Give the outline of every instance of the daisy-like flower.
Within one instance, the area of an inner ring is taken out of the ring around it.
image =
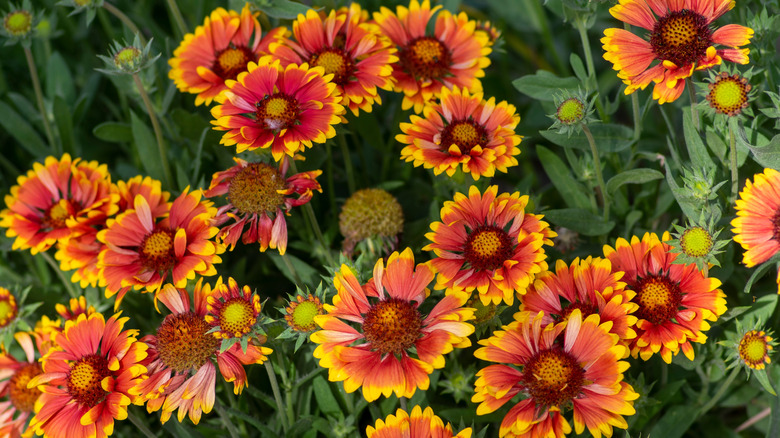
[[[694,264],[674,264],[678,254],[671,252],[671,246],[664,241],[669,240],[668,232],[664,234],[662,242],[655,233],[647,233],[640,239],[634,235],[630,242],[622,238],[618,239],[614,248],[604,245],[604,254],[611,262],[613,271],[623,271],[627,289],[634,291],[637,295],[632,299],[639,307],[634,314],[638,319],[635,328],[637,335],[630,343],[631,355],[645,360],[658,353],[667,364],[681,350],[691,361],[695,357],[691,342],[704,343],[707,338],[703,332],[710,329],[709,321],[714,321],[726,311],[725,294],[718,287],[722,284],[718,279],[705,276]]]
[[[440,5],[431,8],[429,0],[425,0],[421,3],[416,0],[411,0],[409,7],[398,6],[395,13],[386,7],[381,7],[380,11],[373,14],[375,22],[398,49],[398,62],[393,65],[394,91],[405,93],[401,109],[413,108],[415,113],[420,113],[423,109],[424,105],[439,97],[443,88],[452,88],[456,86],[476,92],[482,88],[479,78],[484,76],[484,68],[490,64],[489,57],[491,41],[487,32],[477,29],[477,23],[467,17],[465,13],[454,15],[445,9],[439,12],[432,27],[431,23],[434,13],[440,9]],[[427,30],[433,27],[433,33]]]
[[[19,307],[15,296],[6,288],[0,287],[0,328],[4,328],[13,322],[19,314]]]
[[[391,64],[399,60],[395,55],[396,50],[384,36],[374,26],[361,22],[362,10],[357,3],[352,3],[346,13],[340,13],[332,9],[327,17],[323,17],[313,9],[308,10],[305,16],[300,14],[293,24],[293,38],[281,40],[270,45],[272,56],[280,60],[283,67],[289,64],[307,64],[313,67],[322,67],[326,75],[333,75],[331,81],[335,83],[342,97],[341,104],[357,116],[359,111],[370,112],[374,103],[381,104],[381,99],[378,95],[377,88],[387,90],[392,88],[392,69]]]
[[[586,428],[595,438],[612,436],[613,427],[628,428],[624,416],[634,415],[633,401],[640,396],[623,379],[623,373],[630,365],[622,360],[626,347],[620,344],[618,336],[609,332],[610,323],[600,323],[599,315],[593,314],[584,319],[580,309],[574,309],[566,321],[555,324],[542,325],[543,313],[522,312],[515,315],[515,320],[489,338],[478,342],[483,346],[474,353],[478,359],[499,363],[479,370],[472,402],[479,403],[477,414],[482,415],[495,411],[519,394],[523,396],[506,414],[500,426],[499,437],[512,438],[529,436],[538,437],[562,437],[573,431],[566,412],[573,411],[574,430],[580,435]]]
[[[269,248],[277,249],[283,256],[286,252],[287,240],[287,229],[285,214],[289,215],[290,208],[303,205],[310,201],[315,190],[322,192],[321,186],[316,180],[322,171],[301,172],[286,178],[289,163],[285,158],[278,167],[260,162],[250,163],[239,158],[234,158],[236,165],[224,171],[215,173],[209,188],[204,194],[209,198],[225,194],[230,202],[217,210],[216,225],[222,225],[216,239],[226,244],[231,251],[240,238],[244,244],[259,242],[261,251],[265,251]],[[229,220],[232,224],[224,225]]]
[[[47,250],[59,240],[82,234],[91,225],[105,220],[107,216],[116,213],[116,197],[110,193],[111,182],[106,165],[100,165],[95,161],[87,162],[77,158],[73,161],[69,154],[64,154],[60,160],[53,157],[46,158],[44,164],[34,163],[32,169],[17,179],[18,185],[13,186],[4,200],[8,208],[0,211],[0,227],[7,228],[6,236],[15,238],[12,248],[16,250],[30,249],[33,254]]]
[[[154,335],[147,335],[140,340],[149,346],[148,355],[144,363],[148,370],[140,384],[133,390],[146,404],[148,412],[153,412],[161,409],[161,422],[165,423],[178,408],[177,418],[180,423],[186,415],[197,425],[203,413],[209,413],[214,405],[217,368],[227,382],[233,382],[235,394],[239,394],[248,383],[246,374],[242,365],[263,363],[273,350],[250,343],[245,352],[237,342],[224,352],[220,352],[220,340],[208,331],[213,327],[205,319],[208,309],[208,297],[213,293],[210,286],[200,279],[194,289],[194,300],[191,307],[189,293],[185,290],[178,290],[167,283],[156,297],[173,313],[166,316]]]
[[[320,366],[329,369],[329,381],[343,381],[345,390],[350,393],[361,387],[366,401],[371,402],[383,395],[388,398],[393,392],[399,397],[411,397],[418,388],[425,390],[429,385],[429,376],[433,370],[445,366],[444,354],[451,352],[453,347],[462,348],[472,345],[467,337],[475,330],[467,321],[473,319],[473,309],[462,307],[469,296],[462,292],[451,294],[440,300],[428,315],[421,315],[419,308],[429,293],[427,286],[435,276],[426,263],[415,266],[411,249],[407,248],[399,255],[396,251],[388,257],[386,267],[381,258],[374,267],[373,278],[362,286],[349,267],[344,264],[333,280],[338,293],[333,299],[333,305],[325,305],[327,314],[314,317],[315,322],[323,329],[312,334],[311,341],[319,344],[313,355],[320,360]]]
[[[170,281],[177,287],[185,287],[188,280],[194,280],[196,274],[206,276],[217,274],[214,263],[220,263],[221,259],[217,254],[224,249],[210,240],[219,232],[212,224],[217,211],[209,201],[201,201],[202,192],[198,191],[190,193],[187,188],[170,206],[167,217],[161,217],[167,211],[159,207],[154,213],[146,198],[140,194],[135,196],[133,209],[128,209],[114,219],[108,219],[107,228],[97,233],[97,238],[107,246],[99,255],[100,271],[106,282],[106,293],[108,297],[118,293],[116,303],[117,307],[127,291],[131,288],[154,292],[158,291],[164,282]]]
[[[454,434],[451,424],[446,424],[436,415],[430,407],[426,407],[424,411],[420,406],[416,406],[411,410],[411,415],[402,409],[398,409],[394,415],[390,415],[383,420],[379,418],[374,426],[367,426],[366,433],[368,438],[471,438],[472,428],[467,428],[455,435]]]
[[[746,367],[757,370],[764,369],[767,364],[771,363],[770,354],[774,348],[775,343],[772,337],[762,330],[748,330],[739,341],[738,350],[739,357]]]
[[[35,404],[41,392],[37,387],[28,388],[27,384],[34,377],[42,373],[42,368],[36,357],[36,351],[41,355],[45,354],[47,350],[39,342],[37,347],[29,333],[19,332],[14,335],[26,357],[21,361],[8,353],[4,348],[0,356],[0,397],[8,397],[7,401],[0,404],[0,436],[11,438],[20,438],[27,430],[27,420],[34,410]]]
[[[290,64],[285,68],[280,68],[280,61],[267,56],[257,62],[249,62],[247,72],[239,74],[236,81],[226,81],[227,89],[215,99],[220,104],[211,109],[213,129],[226,132],[219,143],[228,146],[236,145],[237,153],[250,150],[270,148],[275,161],[280,161],[285,154],[291,157],[296,153],[311,147],[313,142],[322,143],[336,135],[334,125],[340,123],[344,107],[340,105],[341,95],[322,67],[310,67],[305,63],[301,65]]]
[[[654,82],[653,98],[661,104],[675,100],[682,94],[686,79],[692,75],[693,71],[707,69],[720,64],[724,60],[747,65],[749,49],[740,47],[748,44],[754,33],[752,29],[732,23],[713,30],[712,22],[736,5],[734,0],[622,0],[609,10],[612,15],[625,23],[642,28],[649,32],[649,41],[625,29],[611,28],[605,30],[605,37],[601,39],[605,51],[604,58],[613,63],[613,68],[619,71],[618,76],[627,86],[625,93],[629,94]],[[716,49],[716,45],[730,47]],[[653,61],[659,61],[651,67]]]
[[[241,338],[250,333],[261,312],[260,296],[255,294],[249,286],[244,285],[241,289],[233,278],[229,277],[226,284],[218,280],[212,294],[207,296],[207,314],[203,317],[213,328],[219,328],[212,332],[216,337],[224,339]]]
[[[96,311],[93,305],[87,306],[86,299],[83,295],[76,298],[70,298],[67,308],[64,304],[58,303],[55,306],[55,310],[65,321],[77,319],[79,315],[84,314],[88,316],[96,312]]]
[[[227,11],[221,7],[214,10],[204,21],[203,25],[196,28],[194,33],[187,34],[169,61],[170,66],[169,77],[181,91],[196,94],[195,105],[210,105],[213,99],[222,91],[227,88],[226,81],[236,79],[239,73],[246,71],[249,62],[257,62],[260,57],[268,54],[269,44],[277,37],[287,33],[285,28],[274,28],[264,36],[256,15],[250,11],[250,4],[246,3],[240,14],[235,11]]]
[[[610,321],[612,325],[608,332],[619,335],[621,342],[631,340],[637,336],[633,328],[638,318],[632,315],[638,308],[637,304],[631,301],[635,297],[635,292],[624,289],[625,283],[620,281],[623,276],[623,272],[613,271],[610,260],[589,257],[583,260],[576,258],[569,267],[562,259],[556,262],[555,272],[546,271],[538,275],[535,281],[523,298],[521,309],[533,313],[544,312],[542,325],[566,320],[575,309],[579,309],[584,318],[592,314],[599,314],[601,324]]]
[[[42,393],[36,403],[36,414],[30,421],[30,427],[37,435],[60,436],[68,438],[107,437],[113,433],[114,420],[126,420],[128,405],[137,401],[131,390],[139,381],[146,368],[140,363],[146,356],[147,345],[136,340],[137,330],[122,330],[128,319],[117,314],[106,320],[100,312],[88,316],[84,313],[74,320],[67,321],[63,331],[54,336],[55,345],[42,358],[43,373],[31,378],[27,388],[37,387]]]
[[[446,172],[450,177],[460,168],[477,180],[482,176],[493,177],[496,170],[506,173],[508,167],[517,165],[518,161],[514,156],[520,153],[518,146],[522,137],[516,134],[514,130],[520,119],[514,106],[504,101],[497,103],[493,97],[485,101],[481,92],[470,93],[467,89],[461,89],[456,86],[452,90],[445,88],[441,89],[440,102],[427,105],[424,109],[424,118],[412,114],[410,122],[400,124],[403,134],[396,135],[396,140],[406,145],[401,152],[401,158],[418,166],[422,165],[426,168],[432,168],[436,175]]]
[[[284,309],[285,319],[290,329],[296,332],[301,332],[306,333],[311,332],[317,329],[317,325],[314,318],[323,314],[324,310],[323,305],[318,297],[308,293],[308,296],[298,295],[292,300],[289,301],[289,305]]]
[[[542,245],[552,245],[552,238],[556,236],[546,222],[541,221],[542,215],[535,215],[525,212],[529,196],[520,196],[519,192],[497,194],[498,186],[490,186],[482,195],[476,186],[470,186],[468,197],[457,192],[453,201],[446,201],[441,211],[441,222],[431,223],[431,231],[425,235],[432,242],[422,249],[433,252],[438,256],[431,261],[431,266],[437,273],[437,289],[447,288],[447,293],[463,289],[469,294],[476,290],[483,304],[504,302],[511,306],[515,293],[524,294],[536,274],[547,269],[546,256]]]

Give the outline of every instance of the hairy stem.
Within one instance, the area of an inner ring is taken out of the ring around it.
[[[697,102],[694,86],[690,78],[685,79],[686,83],[686,87],[688,91],[690,99],[691,111],[693,125],[697,132],[700,130],[700,123],[698,109],[696,108]]]
[[[119,19],[124,24],[129,28],[132,33],[138,35],[139,41],[142,46],[146,46],[146,41],[140,30],[134,23],[131,19],[120,10],[108,2],[104,2],[103,5],[104,9],[105,9]]]
[[[289,428],[283,402],[281,396],[277,379],[272,364],[267,359],[264,363],[270,382],[275,401],[277,406],[277,410],[283,430],[286,434]]]
[[[729,136],[730,156],[731,178],[732,182],[731,193],[731,201],[735,200],[738,194],[738,186],[739,184],[738,175],[737,154],[735,142],[735,135],[732,128],[732,126],[729,122]]]
[[[176,0],[167,0],[167,3],[176,23],[179,32],[179,36],[182,37],[187,33],[187,28],[180,10],[177,5]]]
[[[47,114],[43,98],[43,95],[40,81],[30,47],[24,47],[24,51],[28,67],[35,92],[38,109],[40,113],[47,138],[51,149],[53,150],[57,149],[57,145],[55,139]]]
[[[609,221],[610,200],[607,192],[602,173],[601,164],[598,151],[592,134],[586,124],[581,124],[582,128],[588,140],[593,157],[595,170],[599,187],[601,193],[603,204],[603,216],[605,221]]]
[[[703,415],[707,412],[719,401],[729,388],[731,384],[739,373],[741,368],[737,366],[721,385],[718,389],[714,396],[710,398],[708,402],[703,406],[699,412],[699,416]]]
[[[160,126],[154,109],[147,93],[142,83],[138,74],[134,73],[132,76],[136,86],[138,89],[150,118],[151,120],[156,140],[160,160],[163,171],[164,180],[167,187],[171,187],[172,181],[171,172],[170,172],[166,149]]]
[[[63,272],[59,267],[52,257],[46,252],[40,252],[40,253],[44,259],[50,266],[55,272],[58,277],[64,285],[67,291],[71,298],[76,298],[79,296],[74,289],[72,284],[66,277]]]

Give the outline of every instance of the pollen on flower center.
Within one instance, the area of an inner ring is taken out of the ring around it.
[[[296,306],[293,312],[292,316],[295,326],[302,328],[305,331],[313,330],[316,326],[313,318],[321,313],[321,306],[317,306],[313,301],[303,301]]]
[[[582,318],[586,318],[588,316],[592,314],[597,314],[599,311],[598,306],[590,303],[586,303],[581,301],[576,301],[571,303],[564,307],[562,312],[561,319],[567,319],[570,314],[576,309],[580,310],[582,314]]]
[[[275,213],[284,202],[284,196],[277,191],[286,189],[286,182],[279,170],[272,166],[264,163],[250,163],[235,174],[230,180],[228,190],[228,198],[232,205],[242,213],[250,213],[259,214],[267,212]]]
[[[481,126],[470,120],[461,120],[459,121],[454,121],[446,126],[441,134],[441,147],[443,151],[447,151],[453,144],[457,146],[461,154],[467,154],[477,145],[485,146],[488,140],[487,131]]]
[[[579,394],[584,382],[585,371],[579,363],[569,354],[564,351],[552,349],[541,351],[534,355],[524,367],[522,382],[529,394],[541,406],[559,406],[570,401]]]
[[[23,412],[32,412],[34,408],[34,404],[41,392],[37,387],[27,389],[27,384],[32,378],[42,373],[42,368],[40,364],[36,362],[27,364],[18,369],[9,380],[9,399],[16,409]]]
[[[647,320],[653,324],[661,324],[672,319],[676,316],[682,300],[682,295],[680,289],[679,284],[673,282],[665,276],[650,276],[640,280],[636,288],[637,295],[635,299],[639,306],[636,315],[638,318]]]
[[[174,239],[174,235],[172,231],[166,228],[159,228],[146,236],[141,244],[139,253],[142,265],[148,269],[159,272],[171,269],[175,265]]]
[[[108,393],[102,386],[101,382],[110,375],[108,367],[108,361],[102,356],[94,354],[83,357],[71,365],[67,379],[67,385],[69,394],[81,405],[90,408],[98,404],[103,401]]]
[[[364,319],[362,328],[366,339],[374,349],[386,354],[397,354],[410,348],[421,335],[422,318],[414,305],[408,301],[392,298],[377,303],[370,308]]]
[[[481,226],[471,231],[464,246],[464,257],[474,270],[495,270],[502,266],[504,262],[512,256],[514,246],[508,233],[502,229],[495,226]]]
[[[248,63],[257,61],[257,56],[245,46],[235,46],[231,45],[223,50],[216,53],[216,58],[212,67],[212,71],[224,80],[232,79],[235,80],[239,73],[247,70]]]
[[[276,132],[286,129],[296,124],[299,113],[299,106],[297,100],[282,93],[276,93],[270,96],[267,96],[261,101],[256,104],[256,119],[259,124],[269,130]]]
[[[221,331],[231,334],[237,337],[242,336],[250,331],[256,320],[253,307],[245,300],[241,298],[232,298],[224,303],[219,313],[219,324]]]
[[[566,125],[571,125],[579,122],[584,118],[585,112],[585,104],[577,98],[572,97],[565,100],[559,105],[556,112],[556,116],[560,122]]]
[[[747,83],[747,79],[736,74],[730,76],[726,73],[722,72],[713,83],[709,84],[709,92],[706,98],[712,108],[718,113],[734,116],[740,113],[740,111],[748,106],[748,94],[752,87]]]
[[[449,51],[438,39],[431,37],[421,37],[412,41],[405,47],[400,50],[399,57],[402,67],[418,80],[427,81],[443,77],[448,71],[451,61],[451,55]]]
[[[61,199],[49,208],[44,214],[43,222],[52,229],[58,229],[66,227],[66,221],[76,213],[76,209],[71,201],[65,199]]]
[[[690,257],[704,257],[709,253],[713,245],[712,237],[708,231],[701,227],[693,227],[684,231],[680,238],[680,242],[683,252]]]
[[[207,333],[211,327],[203,317],[191,312],[178,314],[172,314],[167,316],[157,330],[157,346],[162,362],[177,373],[182,373],[192,369],[198,369],[212,356],[219,347],[220,342],[212,333]]]
[[[353,74],[355,69],[352,59],[339,49],[327,48],[313,55],[310,59],[311,66],[321,66],[325,70],[325,74],[334,74],[332,82],[342,86],[348,82]]]
[[[707,48],[712,45],[712,30],[709,26],[705,17],[695,12],[685,9],[678,11],[671,12],[658,20],[655,24],[650,39],[653,51],[659,59],[669,61],[680,67],[687,66],[705,56]]]

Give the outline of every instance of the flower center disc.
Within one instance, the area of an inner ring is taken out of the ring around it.
[[[464,247],[464,257],[474,270],[495,270],[502,266],[505,261],[510,258],[514,249],[514,246],[508,233],[502,229],[495,226],[481,226],[472,231],[469,235]]]
[[[346,55],[343,51],[338,49],[329,48],[321,51],[313,55],[310,59],[311,66],[322,66],[326,74],[334,74],[332,81],[333,82],[343,87],[350,79],[354,71],[354,65],[352,59]]]
[[[232,298],[224,303],[219,313],[219,323],[221,331],[234,335],[236,338],[248,333],[256,320],[252,306],[246,300],[239,298]]]
[[[51,229],[58,229],[65,228],[67,219],[75,215],[76,209],[70,201],[65,199],[60,199],[57,203],[51,206],[44,214],[43,222]]]
[[[530,359],[523,369],[523,383],[531,397],[536,401],[537,405],[548,406],[559,406],[571,400],[579,394],[584,382],[585,371],[579,363],[569,354],[560,350],[546,350],[538,353]]]
[[[92,407],[103,401],[108,393],[101,385],[104,378],[110,376],[107,359],[97,354],[93,354],[88,356],[83,357],[71,365],[67,380],[68,393],[80,404],[87,407]]]
[[[451,145],[456,144],[462,154],[468,154],[476,145],[485,145],[488,140],[487,132],[483,127],[470,120],[461,120],[448,124],[441,133],[441,146],[442,150],[447,151]]]
[[[276,93],[266,97],[261,101],[257,103],[256,119],[259,124],[272,131],[278,132],[292,126],[297,122],[297,118],[299,114],[299,108],[297,100],[282,93]]]
[[[371,307],[365,317],[362,328],[366,339],[372,345],[374,349],[386,354],[397,354],[410,348],[420,336],[420,330],[422,326],[422,319],[416,308],[408,301],[393,298],[377,303]]]
[[[174,237],[173,232],[166,228],[160,228],[145,237],[141,245],[140,257],[142,265],[146,268],[159,272],[166,271],[172,268],[175,264],[175,255],[173,243]]]
[[[678,284],[674,283],[666,277],[656,276],[651,276],[641,280],[637,286],[637,294],[636,301],[640,304],[635,316],[657,325],[673,319],[677,314],[682,299],[682,295]]]
[[[714,83],[710,85],[710,91],[707,97],[711,107],[715,109],[718,113],[725,114],[732,116],[740,113],[742,109],[747,106],[748,93],[751,87],[746,80],[740,80],[738,75],[730,76],[725,75],[718,78]]]
[[[445,76],[449,69],[451,62],[451,55],[448,49],[438,40],[432,37],[420,37],[410,42],[406,47],[401,49],[399,56],[400,62],[403,68],[418,80],[427,81]]]
[[[182,373],[192,369],[198,369],[210,358],[219,347],[220,342],[212,333],[207,333],[211,328],[204,318],[192,312],[167,315],[157,331],[157,346],[160,358],[166,366],[178,373]]]
[[[709,252],[713,245],[712,238],[706,230],[700,227],[694,227],[685,231],[681,237],[680,242],[683,252],[690,257],[705,257]]]
[[[299,331],[307,332],[315,330],[317,327],[315,323],[314,318],[322,313],[322,306],[308,299],[297,304],[293,310],[292,315],[293,328]]]
[[[11,12],[5,17],[4,24],[5,29],[13,36],[18,36],[26,34],[31,30],[32,16],[27,10],[17,10],[12,12]]]
[[[671,61],[678,67],[687,66],[705,56],[707,48],[712,45],[712,31],[703,16],[687,9],[671,12],[656,22],[650,38],[650,42],[654,53],[659,59]]]
[[[286,189],[286,182],[278,170],[274,167],[264,163],[250,163],[234,175],[230,181],[228,189],[228,200],[242,213],[251,213],[258,214],[268,212],[274,214],[284,202],[284,196],[277,191]]]
[[[561,320],[566,320],[569,316],[575,309],[579,309],[581,311],[583,319],[590,315],[598,313],[598,306],[591,303],[585,303],[580,301],[576,301],[569,304],[563,308],[563,313],[561,316]]]
[[[569,125],[579,122],[584,118],[584,113],[585,107],[582,101],[576,98],[569,98],[562,102],[557,109],[557,117],[560,122]]]
[[[34,404],[41,392],[37,387],[29,389],[27,387],[28,382],[34,377],[42,373],[42,369],[40,363],[31,363],[21,367],[11,378],[9,382],[9,398],[15,408],[20,411],[25,412],[32,412],[34,408]]]
[[[257,61],[257,56],[244,46],[234,46],[232,45],[217,53],[215,61],[212,66],[212,71],[224,80],[232,79],[235,80],[239,73],[247,70],[248,63]]]
[[[768,351],[768,347],[766,339],[762,334],[764,332],[758,332],[754,330],[745,334],[745,335],[741,340],[739,346],[739,354],[741,359],[750,367],[755,369],[764,364]]]

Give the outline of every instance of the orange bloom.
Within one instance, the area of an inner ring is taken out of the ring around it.
[[[15,321],[19,313],[19,307],[15,296],[6,288],[0,287],[0,328],[3,328]]]
[[[395,55],[396,50],[384,36],[373,26],[361,21],[363,12],[357,3],[352,3],[345,13],[332,10],[326,18],[310,8],[305,15],[299,15],[293,26],[294,39],[283,39],[270,45],[272,56],[280,60],[283,67],[292,64],[300,65],[306,63],[314,67],[322,67],[326,75],[333,75],[331,81],[335,83],[342,97],[341,104],[349,108],[356,117],[360,111],[371,112],[374,103],[381,104],[381,99],[377,93],[377,88],[388,90],[392,88],[392,69],[391,64],[399,60]]]
[[[227,131],[219,142],[227,146],[235,145],[238,153],[249,150],[270,148],[275,160],[280,161],[285,154],[291,156],[313,146],[311,142],[322,143],[336,135],[334,125],[339,123],[344,109],[340,104],[341,96],[330,76],[325,74],[322,67],[309,68],[308,64],[297,65],[291,64],[281,69],[279,61],[266,57],[255,63],[249,63],[248,72],[239,74],[236,81],[227,81],[227,89],[216,98],[218,104],[211,111],[215,131]]]
[[[421,3],[416,0],[411,0],[409,8],[398,6],[395,13],[385,7],[381,7],[379,12],[373,14],[376,23],[382,31],[398,48],[399,61],[393,64],[393,77],[395,81],[395,91],[404,93],[402,109],[414,108],[414,113],[421,113],[424,105],[439,97],[443,88],[452,88],[456,86],[475,92],[480,91],[482,87],[479,78],[484,76],[484,68],[491,64],[487,56],[491,51],[491,42],[487,33],[477,29],[477,24],[463,13],[456,16],[445,9],[438,13],[433,26],[433,33],[429,34],[428,30],[431,19],[435,12],[441,8],[440,4],[431,9],[429,0],[425,0]]]
[[[111,181],[105,165],[99,165],[96,161],[88,162],[79,159],[71,160],[70,154],[64,154],[60,160],[49,156],[43,165],[34,162],[33,169],[17,179],[18,185],[12,186],[10,194],[5,196],[5,202],[8,208],[0,211],[0,227],[7,227],[6,236],[15,238],[12,249],[30,249],[33,254],[47,250],[58,241],[84,233],[92,224],[101,222],[116,211],[115,198],[110,192]]]
[[[27,384],[34,377],[42,373],[42,369],[36,358],[36,349],[41,355],[46,353],[47,349],[39,342],[35,345],[30,335],[23,332],[17,332],[14,336],[25,354],[25,361],[20,361],[3,349],[0,355],[0,397],[8,397],[8,401],[0,403],[0,436],[7,438],[18,438],[24,434],[32,435],[27,430],[27,420],[34,409],[35,403],[42,392],[37,388],[28,388]]]
[[[215,337],[224,339],[235,338],[241,338],[250,333],[260,314],[261,310],[260,296],[252,292],[250,287],[246,285],[239,289],[237,282],[229,276],[227,284],[218,281],[212,293],[207,296],[207,314],[203,317],[210,326],[218,329],[212,332]]]
[[[547,271],[540,273],[522,300],[521,310],[534,313],[543,312],[542,325],[567,320],[573,309],[579,309],[584,317],[598,313],[601,322],[612,322],[610,333],[617,334],[622,342],[637,337],[633,327],[637,321],[637,317],[631,315],[638,308],[637,304],[631,301],[636,294],[630,290],[624,290],[626,283],[620,281],[624,272],[613,271],[610,260],[589,257],[583,260],[576,258],[569,268],[563,260],[556,261],[555,272]]]
[[[452,427],[449,423],[445,426],[443,422],[439,417],[435,415],[432,409],[428,407],[423,411],[420,406],[415,406],[412,410],[410,415],[402,409],[398,409],[395,415],[390,415],[383,420],[378,418],[375,427],[367,426],[366,433],[368,438],[470,438],[472,432],[471,428],[467,428],[455,435],[453,435]]]
[[[140,376],[147,370],[140,363],[146,356],[146,345],[136,340],[137,330],[122,330],[128,318],[114,315],[107,322],[99,312],[88,316],[82,313],[77,319],[66,322],[63,332],[55,335],[55,345],[42,358],[43,373],[32,378],[27,387],[38,387],[42,393],[35,405],[36,416],[30,420],[30,427],[38,435],[57,436],[65,438],[103,438],[112,434],[115,420],[126,420],[128,405],[137,401],[131,390],[140,380]]]
[[[477,358],[498,363],[479,370],[472,402],[479,403],[477,414],[482,415],[495,411],[519,394],[524,396],[506,414],[500,426],[499,436],[503,438],[530,437],[562,437],[572,432],[572,428],[565,417],[569,410],[573,411],[574,429],[579,436],[586,428],[596,438],[612,436],[613,426],[626,429],[628,425],[623,417],[634,414],[633,401],[640,396],[623,379],[623,373],[630,365],[622,360],[626,347],[620,344],[618,336],[609,332],[610,323],[601,323],[598,315],[594,314],[583,319],[580,309],[574,309],[566,321],[556,324],[542,325],[543,313],[522,312],[515,315],[515,320],[488,339],[478,341],[483,347],[474,352]]]
[[[260,57],[268,54],[268,46],[276,37],[286,33],[286,28],[275,28],[263,37],[261,28],[255,14],[250,11],[250,4],[246,3],[240,14],[234,11],[227,11],[221,7],[214,10],[209,17],[205,18],[203,25],[196,28],[194,33],[187,34],[169,61],[170,66],[169,77],[181,91],[196,94],[195,105],[210,104],[215,97],[226,88],[226,81],[235,80],[239,73],[244,72],[250,62],[257,62]]]
[[[143,377],[143,381],[133,390],[146,404],[149,413],[162,409],[160,422],[165,423],[178,408],[177,418],[180,423],[186,415],[197,425],[202,414],[211,412],[215,399],[216,370],[214,362],[215,358],[220,372],[227,382],[233,382],[235,394],[239,394],[248,384],[243,365],[263,363],[273,350],[250,343],[244,352],[238,343],[220,353],[220,340],[208,331],[213,327],[204,318],[207,312],[207,302],[212,293],[211,287],[200,279],[194,289],[193,310],[191,306],[189,293],[182,289],[178,290],[167,283],[156,297],[173,313],[166,316],[154,335],[147,335],[140,340],[148,345],[148,357],[143,361],[148,371]]]
[[[86,299],[83,295],[76,298],[72,298],[70,299],[67,307],[60,303],[56,303],[55,308],[56,312],[66,321],[70,320],[77,319],[79,315],[84,314],[88,316],[96,312],[95,308],[91,305],[87,308]]]
[[[316,179],[322,171],[302,172],[285,179],[289,162],[284,158],[278,168],[268,164],[259,162],[250,163],[239,158],[234,158],[236,165],[224,171],[215,173],[209,188],[204,194],[209,198],[226,194],[230,203],[219,208],[215,220],[216,225],[222,226],[217,236],[218,240],[225,243],[231,251],[240,237],[244,244],[259,242],[261,251],[266,251],[268,247],[279,250],[280,254],[285,255],[287,243],[287,227],[285,217],[293,207],[303,205],[310,201],[314,190],[323,191]],[[223,225],[231,220],[230,225]]]
[[[531,283],[535,275],[547,269],[546,256],[542,245],[551,245],[556,233],[550,230],[546,222],[541,221],[542,216],[524,212],[529,196],[522,196],[518,193],[497,195],[498,186],[490,186],[483,195],[476,186],[470,186],[468,197],[457,192],[453,201],[446,201],[441,211],[441,222],[431,223],[431,231],[425,235],[432,242],[422,249],[433,252],[438,256],[431,261],[431,267],[438,273],[436,289],[446,288],[448,293],[458,290],[464,290],[470,294],[476,289],[483,304],[506,302],[509,306],[513,303],[515,293],[524,294]]]
[[[119,293],[116,303],[117,307],[130,287],[148,292],[157,292],[165,281],[170,281],[177,287],[185,287],[188,280],[193,280],[196,274],[206,276],[217,274],[214,263],[220,263],[221,259],[217,254],[224,249],[210,240],[219,230],[211,224],[217,211],[209,201],[201,201],[201,191],[189,193],[186,189],[170,206],[168,217],[161,217],[165,211],[161,207],[154,214],[145,196],[139,194],[135,196],[133,209],[129,209],[107,223],[107,228],[97,233],[97,238],[107,246],[99,254],[99,264],[106,283],[106,297]]]
[[[643,28],[650,32],[648,41],[624,29],[610,28],[605,30],[605,37],[601,39],[605,51],[604,58],[613,63],[613,68],[619,71],[618,75],[627,86],[625,93],[629,94],[654,82],[653,98],[661,104],[676,100],[682,93],[685,86],[685,79],[691,76],[694,70],[702,70],[721,64],[723,59],[741,64],[747,64],[749,49],[738,48],[747,44],[754,33],[752,29],[732,23],[713,30],[712,22],[736,5],[734,0],[621,0],[609,10],[613,16],[625,23]],[[715,45],[731,47],[727,49],[716,49]],[[657,64],[650,66],[657,59]]]
[[[635,236],[629,242],[622,238],[618,239],[614,248],[604,245],[604,254],[612,263],[613,271],[624,271],[627,288],[637,293],[633,300],[639,307],[634,314],[638,319],[635,328],[638,336],[630,342],[631,355],[646,360],[657,352],[667,364],[681,350],[691,361],[695,357],[691,342],[704,343],[707,337],[702,333],[711,327],[706,321],[714,321],[726,311],[725,295],[718,287],[722,284],[718,279],[706,277],[694,264],[672,264],[679,254],[669,252],[672,248],[652,233],[646,233],[641,240]],[[666,232],[663,240],[670,240]]]
[[[399,255],[396,251],[388,257],[386,268],[381,258],[376,262],[372,279],[362,286],[349,267],[343,264],[333,281],[338,293],[333,299],[333,305],[325,305],[327,314],[313,317],[322,330],[310,334],[311,341],[320,345],[314,350],[314,356],[320,360],[320,367],[329,368],[329,381],[343,381],[345,390],[350,393],[361,387],[365,399],[370,403],[383,395],[388,398],[393,392],[399,397],[411,397],[418,388],[425,390],[429,387],[429,376],[433,370],[444,367],[444,355],[456,348],[471,346],[467,336],[474,332],[474,327],[465,321],[473,319],[474,309],[462,307],[468,298],[465,293],[453,293],[440,300],[427,316],[421,314],[419,308],[429,293],[427,286],[435,276],[426,263],[415,266],[412,251],[408,248]]]
[[[477,181],[481,176],[492,177],[496,170],[507,173],[507,168],[519,164],[514,156],[520,153],[519,144],[522,137],[515,134],[514,130],[520,119],[513,106],[504,101],[496,104],[495,97],[485,101],[481,92],[472,94],[467,90],[454,87],[452,91],[446,88],[441,91],[440,103],[433,103],[424,107],[424,119],[412,114],[410,123],[402,123],[400,127],[404,134],[397,135],[395,139],[406,146],[401,152],[401,158],[418,166],[422,165],[426,168],[432,168],[436,175],[445,172],[451,177],[460,166]]]

